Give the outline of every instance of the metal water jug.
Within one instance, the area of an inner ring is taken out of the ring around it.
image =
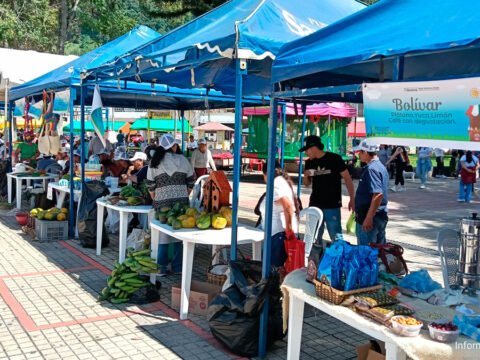
[[[477,216],[477,213],[472,213],[472,217],[468,218],[462,219],[460,225],[460,240],[458,258],[458,264],[457,283],[462,286],[475,290],[480,288],[480,220]]]

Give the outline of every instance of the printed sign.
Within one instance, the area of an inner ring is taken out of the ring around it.
[[[363,84],[364,109],[366,128],[366,134],[371,143],[382,143],[396,145],[426,146],[447,148],[480,150],[480,78],[467,78],[461,79],[437,81]]]

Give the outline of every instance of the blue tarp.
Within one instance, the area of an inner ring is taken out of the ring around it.
[[[476,0],[465,0],[460,2],[453,0],[383,0],[313,34],[285,45],[281,50],[274,62],[272,72],[272,83],[288,81],[291,86],[298,88],[320,87],[367,82],[390,81],[394,80],[394,57],[404,56],[403,80],[425,80],[479,75],[480,71],[479,26],[480,2]]]
[[[118,60],[114,67],[109,66],[89,72],[103,79],[122,78],[147,82],[153,81],[183,88],[196,87],[210,87],[228,94],[235,94],[235,69],[234,65],[236,57],[248,60],[248,74],[244,82],[243,93],[249,95],[264,95],[270,93],[270,71],[271,63],[281,46],[285,43],[307,35],[365,7],[355,0],[311,0],[300,3],[290,0],[232,0],[204,15],[174,30]],[[238,49],[238,55],[234,52]]]
[[[45,89],[49,90],[64,89],[72,85],[80,85],[80,74],[88,68],[99,66],[112,62],[119,56],[123,55],[136,48],[162,36],[160,34],[146,26],[138,26],[127,33],[112,41],[96,49],[91,51],[76,59],[35,79],[11,89],[10,94],[10,99],[17,99],[40,92]]]

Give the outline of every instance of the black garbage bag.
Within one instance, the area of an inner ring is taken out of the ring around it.
[[[0,160],[0,195],[2,196],[6,196],[8,192],[7,179],[7,178],[6,174],[11,172],[12,171],[11,167],[11,163],[10,159],[5,159],[7,160]],[[15,191],[16,187],[12,183],[12,190]],[[13,194],[12,197],[13,199]]]
[[[259,342],[259,332],[260,316],[267,297],[269,298],[269,304],[267,348],[274,342],[283,338],[281,294],[278,273],[272,270],[268,280],[262,279],[262,262],[254,261],[240,260],[229,263],[230,271],[229,279],[231,285],[212,300],[209,306],[207,319],[213,336],[237,355],[250,357],[258,355]]]
[[[149,284],[148,286],[141,288],[134,293],[133,294],[128,302],[132,304],[141,305],[152,303],[160,300],[160,296],[161,282],[157,281],[155,284]],[[149,276],[140,276],[141,280],[146,281],[150,281]]]
[[[78,211],[78,233],[81,245],[87,248],[96,248],[97,217],[97,209],[96,200],[101,197],[109,194],[107,186],[100,181],[83,182],[83,189]],[[108,246],[109,240],[107,232],[103,224],[102,248]]]

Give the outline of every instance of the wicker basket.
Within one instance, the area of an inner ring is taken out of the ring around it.
[[[338,290],[330,286],[325,276],[323,276],[321,281],[314,279],[314,283],[317,296],[323,299],[336,305],[340,304],[351,295],[368,292],[374,292],[382,288],[382,285],[378,285],[370,287],[357,289],[348,291],[344,291]]]
[[[218,247],[214,253],[213,254],[210,263],[210,265],[207,270],[207,281],[212,284],[217,285],[223,286],[228,276],[224,275],[217,275],[211,272],[216,266],[223,265],[227,265],[228,261],[221,256],[222,252],[221,253],[222,250],[230,247],[231,246],[221,246],[223,247]],[[214,259],[217,254],[219,254],[219,263],[214,265],[212,264]],[[237,248],[238,251],[242,258],[242,259],[246,259],[245,258],[242,252]]]
[[[28,221],[26,226],[29,228],[34,229],[35,229],[35,224],[36,218],[31,216],[29,213],[28,217]]]

